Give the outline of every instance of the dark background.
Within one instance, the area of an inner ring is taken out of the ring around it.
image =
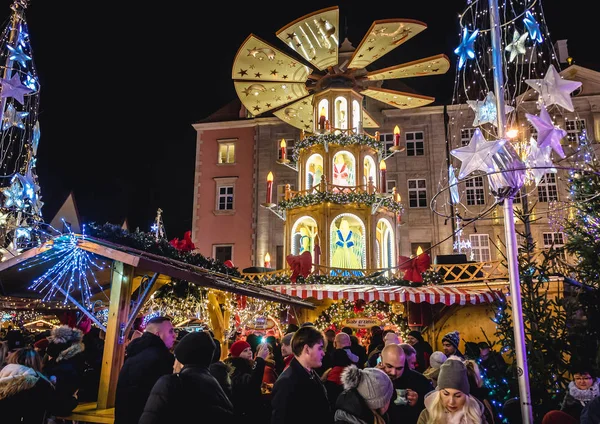
[[[38,153],[38,172],[44,204],[43,214],[49,222],[72,190],[83,222],[109,222],[120,225],[127,217],[130,229],[148,231],[158,208],[162,208],[167,238],[180,237],[192,226],[195,138],[192,125],[236,98],[230,69],[238,48],[251,32],[290,55],[296,55],[274,36],[277,30],[303,15],[330,6],[339,5],[341,40],[346,34],[356,48],[374,19],[409,18],[426,22],[428,29],[375,63],[380,68],[441,53],[449,57],[453,65],[447,75],[406,81],[418,92],[436,97],[438,104],[449,103],[454,84],[456,56],[452,52],[459,42],[458,15],[466,5],[465,0],[375,1],[234,2],[230,1],[210,2],[191,0],[179,2],[32,0],[26,12],[35,63],[41,82],[40,105],[41,138]],[[600,71],[600,59],[597,53],[598,36],[592,23],[592,14],[583,0],[567,2],[549,1],[545,3],[545,17],[553,40],[568,39],[569,51],[578,65]],[[9,17],[11,0],[0,0],[0,21],[4,25]]]

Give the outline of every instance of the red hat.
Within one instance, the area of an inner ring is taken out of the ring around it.
[[[230,350],[229,349],[230,353],[233,357],[239,357],[242,352],[246,349],[251,347],[249,343],[245,341],[241,340],[238,340],[231,345]]]

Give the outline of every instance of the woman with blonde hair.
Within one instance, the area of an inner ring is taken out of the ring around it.
[[[438,380],[437,389],[425,396],[425,409],[421,413],[417,424],[487,424],[484,414],[484,405],[470,394],[470,387],[466,367],[463,361],[455,356],[451,356],[441,365]]]

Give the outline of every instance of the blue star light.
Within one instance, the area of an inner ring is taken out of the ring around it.
[[[9,59],[17,62],[24,68],[28,67],[27,66],[27,61],[31,61],[32,57],[24,53],[20,44],[17,44],[16,47],[9,45],[6,46],[10,53]]]
[[[9,104],[6,109],[3,119],[2,126],[2,130],[6,130],[14,126],[24,130],[25,126],[23,122],[22,119],[28,116],[30,112],[17,112],[13,105]]]
[[[38,82],[35,78],[28,74],[25,79],[25,83],[24,81],[23,85],[29,88],[34,91],[37,91],[38,89]]]
[[[488,93],[483,101],[475,100],[468,100],[467,104],[472,108],[475,113],[475,118],[473,122],[474,127],[489,123],[497,127],[497,115],[496,98],[494,92],[490,91]],[[504,112],[506,115],[514,110],[513,106],[505,105]]]
[[[22,185],[18,179],[13,179],[12,184],[6,189],[2,192],[5,197],[4,207],[7,208],[14,206],[19,209],[23,207],[24,203],[23,199],[24,191]]]
[[[464,28],[461,42],[457,48],[454,51],[455,54],[459,55],[459,62],[458,69],[460,70],[468,59],[473,59],[475,56],[474,47],[474,43],[475,39],[478,34],[478,30],[473,31],[470,35],[468,29]]]
[[[529,38],[540,43],[543,41],[542,35],[540,30],[539,25],[534,17],[529,10],[525,14],[523,21],[529,34]]]
[[[20,77],[18,72],[16,72],[10,79],[0,78],[0,84],[2,87],[0,95],[0,98],[4,98],[11,97],[18,101],[22,106],[24,103],[24,95],[27,94],[32,93],[34,90],[22,84]]]

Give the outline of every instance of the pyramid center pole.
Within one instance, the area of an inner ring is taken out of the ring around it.
[[[518,382],[522,419],[524,424],[533,424],[533,414],[530,394],[529,377],[526,350],[526,343],[523,318],[521,297],[517,242],[515,230],[513,202],[514,194],[511,190],[509,195],[504,199],[503,209],[506,245],[506,255],[508,264],[512,309],[512,314]],[[497,125],[499,138],[504,138],[506,129],[506,122],[504,98],[503,63],[503,53],[500,35],[500,20],[497,0],[489,0],[490,29],[492,48],[494,87],[496,95]]]

